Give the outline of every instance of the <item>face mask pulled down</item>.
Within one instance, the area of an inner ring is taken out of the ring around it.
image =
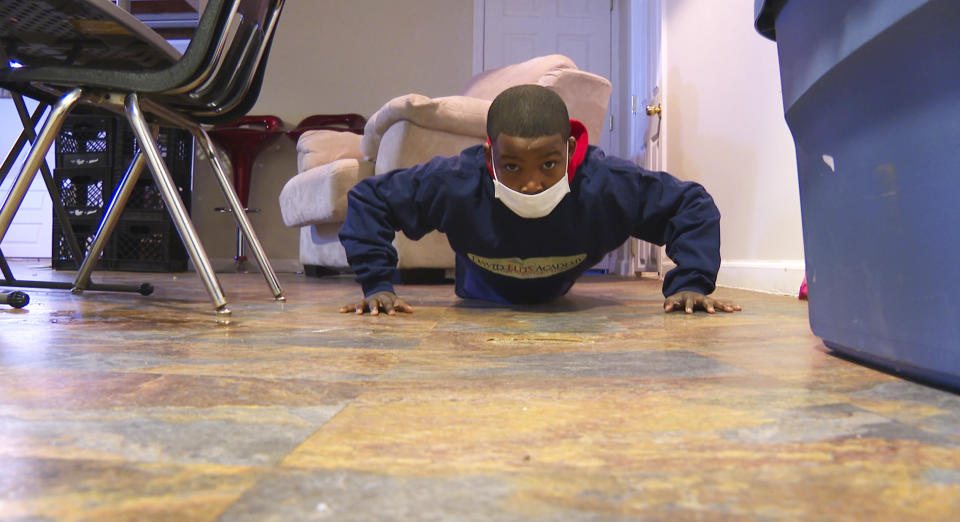
[[[493,161],[491,161],[494,177],[494,196],[518,216],[530,219],[548,216],[570,190],[567,169],[569,158],[569,151],[567,151],[562,178],[547,189],[535,194],[525,194],[514,190],[501,183]]]

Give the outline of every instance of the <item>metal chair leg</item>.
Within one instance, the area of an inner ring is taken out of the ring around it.
[[[195,127],[192,131],[206,154],[210,158],[215,176],[241,231],[247,242],[251,247],[268,285],[277,301],[286,301],[276,273],[272,266],[234,189],[226,170],[220,161],[214,148],[212,141],[206,131],[199,127]]]
[[[167,167],[162,158],[141,111],[136,93],[131,93],[126,96],[125,103],[126,115],[149,165],[155,181],[166,206],[192,261],[214,304],[218,323],[229,324],[231,314],[219,282],[208,257],[201,243]]]
[[[0,241],[1,243],[32,182],[52,143],[62,126],[66,116],[74,105],[79,101],[83,94],[83,90],[78,88],[64,95],[51,110],[45,121],[33,146],[30,151],[10,192],[0,211]]]

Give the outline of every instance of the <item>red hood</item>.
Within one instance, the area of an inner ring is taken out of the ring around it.
[[[571,119],[570,122],[571,130],[571,134],[576,140],[575,150],[568,164],[568,181],[572,181],[580,164],[582,163],[586,155],[589,143],[587,130],[581,122]],[[490,176],[494,178],[493,170],[488,160],[487,165]],[[491,144],[489,137],[486,143]]]

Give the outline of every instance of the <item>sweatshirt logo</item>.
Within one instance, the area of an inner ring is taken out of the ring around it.
[[[468,258],[478,266],[489,271],[501,275],[521,279],[528,279],[549,277],[572,269],[579,265],[587,258],[586,253],[570,256],[546,257],[539,257],[523,259],[519,258],[486,258],[472,254],[468,254]]]

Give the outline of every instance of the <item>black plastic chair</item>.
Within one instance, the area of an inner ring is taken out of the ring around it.
[[[141,147],[135,156],[107,208],[94,241],[77,274],[73,289],[76,294],[89,287],[90,273],[135,186],[144,165],[148,164],[183,242],[215,306],[218,322],[229,322],[231,314],[220,285],[152,136],[158,123],[189,129],[212,162],[215,176],[276,300],[284,300],[281,287],[210,139],[201,125],[235,121],[251,108],[259,95],[270,47],[284,0],[209,0],[187,51],[176,61],[157,34],[120,9],[103,0],[0,0],[0,35],[11,63],[4,69],[0,68],[0,86],[54,105],[44,123],[9,196],[0,211],[0,237],[1,241],[29,186],[67,113],[78,103],[90,104],[125,114]],[[14,10],[35,18],[39,13],[54,21],[70,18],[56,38],[30,30],[17,30],[18,16],[9,14]],[[127,32],[104,36],[91,43],[87,34],[72,34],[84,19],[121,25]]]

